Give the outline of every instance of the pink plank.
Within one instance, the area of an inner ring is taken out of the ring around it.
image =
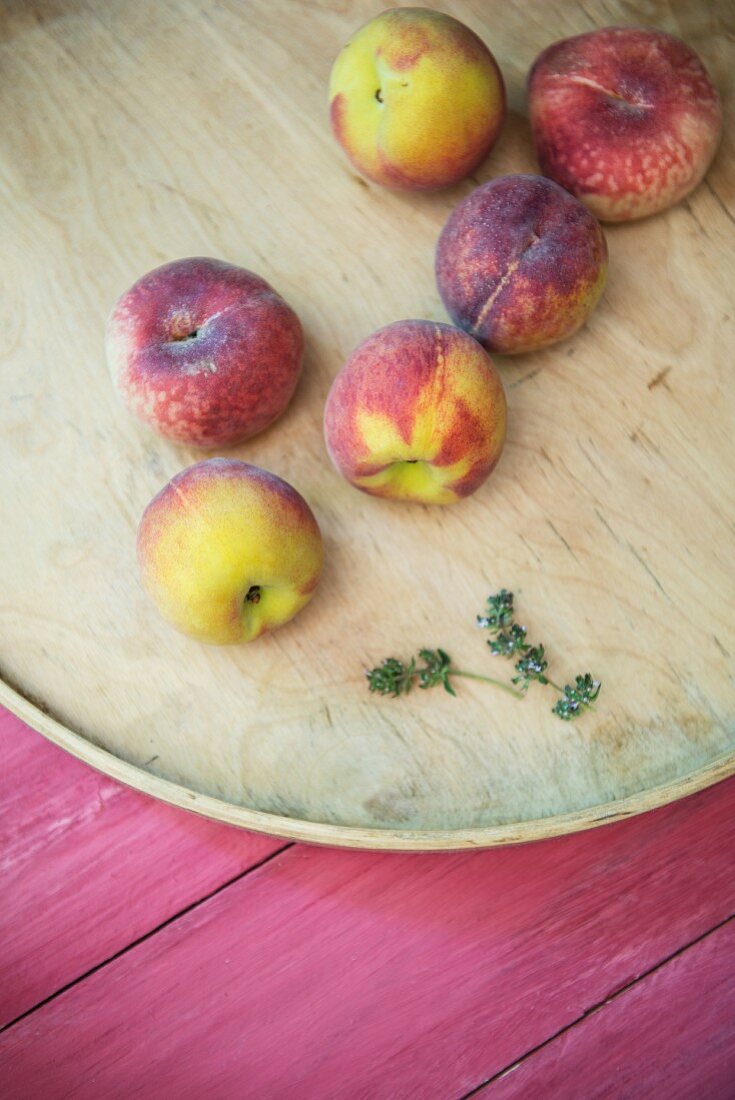
[[[101,776],[52,745],[0,707],[0,1026],[242,871],[278,848],[281,843],[210,823],[137,794]]]
[[[553,1041],[478,1093],[478,1100],[570,1100],[575,1096],[590,1100],[632,1100],[640,1098],[731,1100],[735,1093],[735,921],[730,921]]]
[[[731,781],[676,805],[620,825],[536,845],[460,855],[422,856],[356,853],[295,847],[250,874],[11,1028],[0,1040],[1,1075],[13,1097],[194,1096],[372,1100],[462,1096],[646,970],[722,921],[732,909],[735,838],[735,782]]]

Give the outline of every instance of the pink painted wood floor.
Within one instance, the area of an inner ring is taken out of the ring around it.
[[[394,1100],[466,1097],[583,1100],[601,1097],[732,1099],[735,1084],[735,779],[655,813],[580,835],[523,847],[439,856],[354,853],[295,846],[206,822],[133,793],[78,763],[0,710],[0,1094],[5,1100],[126,1097]]]

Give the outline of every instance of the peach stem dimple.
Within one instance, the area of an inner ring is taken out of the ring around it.
[[[534,246],[542,239],[535,229],[531,231],[531,237],[527,244],[526,244],[521,253],[521,257],[523,256]]]
[[[179,310],[173,314],[170,320],[169,332],[170,336],[169,343],[180,343],[195,339],[198,336],[202,326],[195,323],[191,314],[188,310]]]
[[[623,103],[629,107],[638,108],[651,108],[652,104],[639,100],[633,100],[607,88],[590,78],[579,75],[567,77],[571,83],[587,86],[599,91],[608,97]]]

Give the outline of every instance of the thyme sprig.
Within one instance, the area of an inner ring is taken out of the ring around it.
[[[527,628],[514,621],[514,598],[512,592],[503,589],[487,598],[485,611],[477,617],[477,624],[491,634],[487,644],[494,656],[515,658],[515,674],[510,683],[487,675],[456,668],[445,650],[424,648],[406,663],[392,656],[365,673],[370,692],[396,697],[408,694],[414,688],[427,689],[441,684],[450,695],[457,695],[452,682],[454,678],[463,677],[489,683],[522,700],[533,682],[552,687],[560,696],[551,710],[562,721],[572,721],[593,707],[601,688],[601,682],[587,673],[576,676],[572,684],[558,685],[547,675],[548,661],[543,644],[531,645],[527,640]]]
[[[512,656],[516,653],[525,653],[528,648],[526,641],[526,628],[514,622],[508,631],[500,631],[496,638],[491,639],[488,643],[494,655]],[[478,623],[483,617],[478,616]]]
[[[487,607],[485,613],[477,616],[478,625],[494,632],[499,631],[513,621],[514,601],[513,593],[503,588],[497,594],[489,596],[486,601]]]
[[[562,697],[558,700],[553,708],[553,713],[563,720],[567,721],[574,720],[583,710],[591,708],[599,694],[601,686],[600,682],[593,679],[590,673],[576,676],[574,685],[565,685],[563,690]]]
[[[425,689],[441,684],[449,694],[456,696],[456,692],[451,681],[450,677],[465,677],[489,683],[519,698],[523,697],[522,692],[506,682],[484,675],[459,669],[453,666],[449,655],[442,649],[421,649],[417,658],[413,656],[407,664],[395,658],[387,658],[378,667],[365,671],[370,691],[378,694],[396,697],[406,694],[415,686]]]
[[[548,662],[543,644],[533,645],[527,642],[527,628],[514,621],[514,603],[513,594],[503,588],[498,594],[488,597],[486,612],[477,616],[478,626],[489,631],[492,636],[487,643],[493,655],[509,658],[519,655],[515,665],[516,674],[512,682],[519,685],[524,695],[533,681],[553,687],[561,696],[551,711],[564,721],[573,720],[586,710],[592,708],[602,685],[588,673],[576,676],[574,684],[558,685],[547,674]]]

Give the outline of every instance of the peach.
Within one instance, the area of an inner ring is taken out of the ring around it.
[[[215,259],[191,258],[167,263],[144,276],[119,298],[106,325],[106,353],[116,390],[131,411],[151,427],[172,440],[204,448],[228,446],[262,431],[285,410],[299,379],[303,352],[303,334],[297,315],[266,281],[249,271]]]
[[[670,207],[692,191],[705,175],[716,150],[722,126],[721,100],[697,54],[680,39],[655,29],[611,27],[560,41],[548,47],[535,61],[528,80],[530,117],[541,170],[581,199],[603,221],[622,221],[644,217]]]
[[[337,469],[354,487],[379,497],[445,504],[470,495],[485,481],[499,459],[505,439],[506,405],[502,383],[489,357],[476,341],[449,325],[421,320],[404,320],[376,331],[359,345],[334,380],[326,404],[324,425],[327,449]]]
[[[331,123],[335,136],[357,170],[370,179],[392,189],[431,190],[449,186],[469,174],[485,159],[500,133],[505,117],[505,94],[502,76],[491,53],[475,33],[451,16],[423,8],[398,8],[381,13],[356,32],[337,57],[332,70],[329,91]]]
[[[508,355],[533,350],[562,340],[579,328],[600,298],[607,271],[607,248],[602,228],[590,212],[573,196],[553,182],[541,176],[513,175],[497,178],[473,190],[452,212],[439,238],[436,257],[436,276],[440,295],[453,321],[489,349]]]
[[[323,552],[319,527],[308,505],[295,489],[274,474],[237,460],[214,458],[197,463],[176,475],[147,506],[139,526],[137,546],[139,564],[145,588],[163,617],[178,630],[199,640],[215,644],[246,642],[291,620],[311,599],[321,571]]]

